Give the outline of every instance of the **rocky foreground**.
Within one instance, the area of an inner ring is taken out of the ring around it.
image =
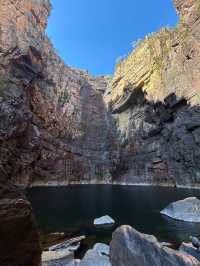
[[[190,244],[183,243],[181,246],[179,251],[176,251],[163,245],[164,244],[158,242],[154,236],[142,234],[129,226],[122,226],[114,232],[110,246],[98,243],[91,250],[87,251],[83,259],[79,260],[73,258],[73,254],[66,250],[62,250],[54,252],[44,252],[42,266],[54,266],[58,265],[69,266],[140,266],[195,266],[200,265],[200,252],[198,251]]]

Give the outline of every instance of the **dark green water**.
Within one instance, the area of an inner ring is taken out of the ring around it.
[[[66,232],[75,235],[85,234],[88,236],[87,245],[89,246],[96,242],[103,242],[107,243],[110,241],[112,232],[117,226],[127,224],[132,226],[142,232],[155,235],[159,240],[168,242],[179,243],[184,240],[188,240],[189,235],[200,235],[200,224],[188,223],[173,220],[163,216],[158,212],[171,202],[191,196],[196,196],[200,198],[200,190],[181,189],[171,188],[145,187],[120,186],[100,185],[84,185],[79,186],[38,188],[32,188],[27,191],[27,195],[33,206],[33,209],[39,225],[40,229],[43,233],[58,232]],[[93,219],[105,215],[109,215],[116,220],[116,226],[111,229],[96,229],[93,225]]]

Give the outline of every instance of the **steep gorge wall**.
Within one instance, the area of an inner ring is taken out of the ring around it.
[[[118,128],[120,144],[120,163],[115,173],[116,179],[115,181],[127,183],[146,183],[153,184],[199,186],[200,182],[200,142],[199,138],[200,134],[200,62],[199,58],[200,54],[200,4],[199,0],[184,1],[178,0],[174,3],[180,15],[180,21],[175,29],[163,29],[159,32],[146,37],[130,55],[116,66],[116,71],[111,86],[105,95],[105,99],[112,110]]]
[[[106,182],[111,180],[110,170],[117,155],[114,127],[112,125],[111,118],[107,111],[102,95],[107,86],[108,78],[104,77],[93,78],[88,73],[66,66],[56,53],[52,45],[44,33],[51,8],[49,1],[35,0],[1,0],[0,5],[0,135],[0,176],[6,180],[12,179],[14,183],[18,183],[26,185],[51,183],[90,182]]]
[[[180,22],[174,30],[164,29],[147,37],[129,56],[117,65],[113,80],[106,77],[93,78],[86,72],[68,67],[56,53],[50,41],[44,33],[51,8],[49,1],[35,0],[1,0],[0,5],[0,171],[1,179],[26,186],[34,184],[102,183],[112,182],[141,183],[179,185],[199,185],[200,179],[199,129],[200,73],[200,25],[199,0],[176,0],[175,4],[180,16]]]
[[[199,106],[200,74],[200,7],[199,0],[175,0],[175,4],[181,16],[181,21],[175,30],[164,30],[145,39],[129,57],[118,65],[110,88],[110,80],[106,77],[93,78],[88,73],[66,66],[57,54],[44,33],[51,8],[49,0],[0,0],[0,7],[0,234],[0,264],[6,266],[15,264],[37,266],[40,262],[41,248],[37,230],[30,205],[13,184],[28,186],[34,184],[66,184],[75,182],[100,183],[113,182],[185,185],[200,185],[200,110]],[[105,102],[102,96],[105,91]],[[109,112],[105,103],[109,105]],[[110,108],[113,113],[111,117]]]

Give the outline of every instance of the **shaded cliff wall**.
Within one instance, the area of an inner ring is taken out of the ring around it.
[[[144,41],[140,42],[134,51],[117,65],[112,84],[105,94],[105,100],[112,109],[118,130],[120,145],[120,163],[113,174],[116,182],[161,184],[168,185],[199,185],[200,181],[200,145],[199,141],[200,131],[200,62],[199,58],[200,54],[200,4],[198,0],[184,1],[180,1],[176,0],[175,5],[180,15],[180,21],[175,29],[163,29],[159,32],[146,37]]]
[[[66,66],[57,54],[44,32],[51,6],[48,0],[21,0],[17,1],[7,0],[2,0],[0,4],[0,105],[0,173],[7,180],[13,178],[13,182],[23,184],[61,182],[65,183],[72,182],[105,182],[111,179],[110,170],[113,166],[112,162],[117,155],[112,120],[106,109],[102,96],[107,86],[108,78],[104,77],[93,78],[88,73]]]

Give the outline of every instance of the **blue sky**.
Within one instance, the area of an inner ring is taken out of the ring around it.
[[[87,70],[93,75],[112,74],[114,70],[116,59],[127,54],[132,50],[131,43],[137,39],[141,39],[150,32],[158,31],[163,26],[174,26],[177,22],[178,18],[171,0],[99,0],[51,0],[53,7],[52,13],[50,17],[47,32],[59,54],[64,59],[65,63],[71,66]]]

